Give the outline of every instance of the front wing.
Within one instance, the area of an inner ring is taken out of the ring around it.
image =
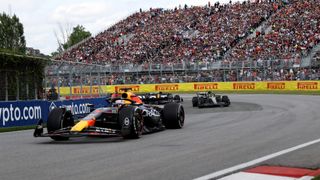
[[[107,128],[99,127],[91,127],[87,128],[80,132],[72,132],[70,127],[63,128],[49,133],[43,133],[43,127],[38,125],[35,130],[34,133],[34,137],[74,137],[91,136],[104,137],[121,136],[121,131],[116,129]],[[148,127],[144,126],[142,135],[143,134],[147,134],[156,132],[161,131],[165,129],[164,126],[162,126]]]
[[[68,127],[57,130],[53,132],[47,133],[43,133],[43,127],[41,127],[37,126],[34,133],[34,137],[72,137],[91,136],[119,136],[120,134],[120,130],[111,129],[109,128],[95,127],[91,127],[87,128],[80,132],[74,132],[70,131],[72,127]]]

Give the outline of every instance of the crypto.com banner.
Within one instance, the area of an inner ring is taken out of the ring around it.
[[[92,99],[71,100],[59,101],[43,101],[39,100],[31,101],[18,101],[0,102],[0,124],[1,124],[0,128],[3,127],[24,126],[27,125],[35,125],[39,119],[47,120],[48,114],[50,111],[56,107],[65,107],[70,110],[74,115],[81,116],[86,114],[90,112],[90,108],[86,105],[90,104],[94,104],[96,108],[97,107],[102,107],[108,105],[104,98],[96,98]]]

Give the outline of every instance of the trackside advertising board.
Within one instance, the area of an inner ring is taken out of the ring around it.
[[[117,85],[101,86],[103,92],[106,93],[121,92],[121,88],[132,88],[133,92],[137,93],[152,92],[160,92],[158,91],[167,92],[178,92],[215,91],[215,90],[220,91],[269,91],[267,90],[274,91],[320,91],[320,81],[270,81],[268,82],[205,82],[183,83],[178,83],[156,84],[144,84],[122,85]],[[79,87],[72,87],[73,95],[89,95],[88,87],[82,87],[82,91],[79,90]],[[60,90],[61,95],[70,95],[70,87],[61,87]],[[92,94],[100,93],[96,91],[92,91]]]
[[[90,104],[94,104],[96,108],[97,107],[102,107],[108,105],[104,98],[96,98],[92,99],[71,100],[61,101],[40,101],[42,100],[34,101],[20,101],[4,102],[0,102],[0,121],[1,125],[0,128],[3,127],[24,126],[27,125],[35,125],[39,119],[47,120],[48,114],[53,108],[58,107],[66,107],[71,110],[74,115],[81,116],[86,114],[90,112],[90,108],[86,105]]]

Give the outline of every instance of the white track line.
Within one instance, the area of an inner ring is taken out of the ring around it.
[[[300,145],[283,150],[266,156],[260,158],[244,163],[238,165],[222,170],[215,172],[212,173],[195,179],[193,180],[207,180],[220,177],[230,173],[235,172],[240,170],[254,165],[262,162],[276,157],[294,151],[320,142],[320,139],[318,139]]]

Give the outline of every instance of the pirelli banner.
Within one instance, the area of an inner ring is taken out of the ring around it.
[[[99,88],[98,86],[94,86],[90,87],[91,86],[87,86],[79,87],[81,86],[76,86],[71,88],[69,87],[61,87],[60,90],[61,95],[70,95],[70,90],[71,92],[71,94],[76,95],[86,95],[95,94],[99,94]]]
[[[179,83],[157,84],[146,84],[124,85],[119,85],[101,86],[101,90],[105,93],[122,92],[124,88],[131,88],[133,92],[137,93],[152,92],[182,92],[205,91],[269,91],[267,90],[274,91],[320,91],[320,81],[271,81],[269,82],[207,82],[185,83]],[[92,87],[92,88],[84,86],[81,91],[81,87],[72,87],[71,91],[73,95],[82,94],[82,95],[94,94],[99,94],[98,87]],[[61,95],[70,95],[70,87],[64,87],[60,89]]]

